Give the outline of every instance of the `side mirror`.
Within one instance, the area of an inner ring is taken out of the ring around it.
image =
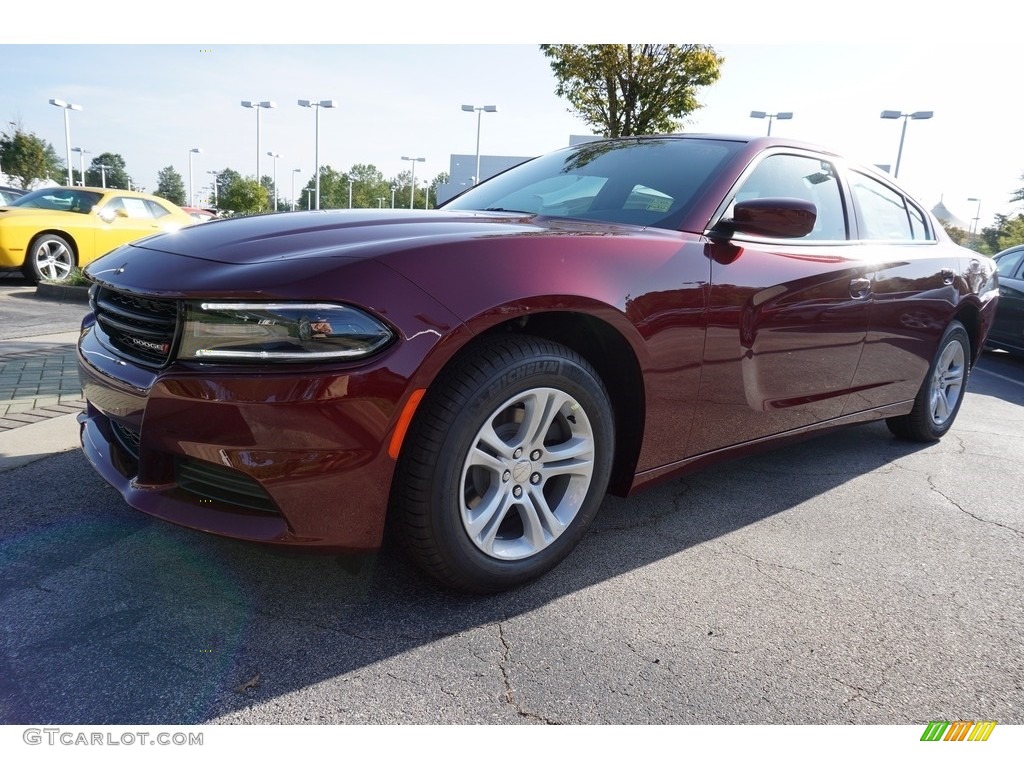
[[[123,209],[117,209],[105,208],[100,210],[98,214],[101,219],[106,223],[112,223],[117,217],[127,217],[127,212]]]
[[[730,239],[735,232],[770,238],[800,238],[810,233],[814,226],[817,214],[816,207],[812,202],[795,198],[763,198],[747,200],[735,203],[732,218],[721,220],[709,234],[713,237]]]

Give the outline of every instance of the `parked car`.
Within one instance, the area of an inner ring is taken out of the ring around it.
[[[83,267],[110,250],[129,241],[157,233],[175,231],[196,222],[173,203],[155,196],[122,190],[85,187],[48,187],[27,193],[0,210],[0,268],[18,268],[31,280],[66,281],[75,266]]]
[[[25,190],[13,187],[5,186],[0,186],[0,207],[8,205],[25,194]]]
[[[997,266],[1000,296],[995,318],[988,340],[990,346],[1006,350],[1017,355],[1024,355],[1024,243],[1002,251],[994,257]]]
[[[19,189],[15,186],[0,186],[0,208],[10,204],[25,194],[25,189]]]
[[[139,510],[185,526],[241,539],[296,547],[367,551],[378,547],[389,515],[417,563],[437,580],[457,589],[482,592],[507,589],[543,574],[568,555],[590,525],[607,490],[624,495],[701,467],[825,429],[882,419],[900,439],[936,441],[951,428],[994,315],[997,293],[994,263],[954,244],[928,212],[887,177],[811,145],[780,139],[683,135],[611,140],[565,149],[522,164],[462,194],[436,211],[313,211],[229,219],[124,246],[86,268],[93,298],[78,347],[87,408],[82,418],[82,447],[99,473]]]
[[[200,223],[220,217],[218,213],[215,209],[202,208],[183,206],[182,210],[189,214],[193,219]]]

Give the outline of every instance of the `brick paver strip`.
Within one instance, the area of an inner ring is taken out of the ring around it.
[[[85,406],[77,374],[77,363],[74,344],[63,344],[41,349],[12,351],[0,353],[0,432],[82,410]]]

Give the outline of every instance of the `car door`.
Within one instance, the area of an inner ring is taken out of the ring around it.
[[[710,304],[697,411],[687,453],[693,455],[795,429],[842,415],[856,370],[868,324],[870,298],[860,251],[849,239],[848,203],[836,166],[830,158],[794,150],[776,150],[761,157],[739,183],[729,203],[758,198],[797,198],[814,202],[817,212],[814,230],[803,238],[771,240],[737,233],[728,243],[712,242],[707,250],[711,263]]]
[[[945,330],[957,301],[957,266],[961,253],[955,245],[938,242],[930,219],[917,204],[884,179],[855,170],[849,177],[859,239],[872,264],[868,278],[871,284],[872,304],[870,326],[851,396],[846,409],[848,414],[914,399],[927,372],[941,336]]]
[[[162,231],[156,212],[148,200],[126,196],[115,196],[94,213],[99,219],[95,237],[96,257],[100,256],[127,242]]]
[[[1024,246],[1001,253],[996,257],[999,283],[999,300],[997,306],[995,320],[989,334],[989,344],[997,347],[1002,345],[1018,352],[1024,351]]]

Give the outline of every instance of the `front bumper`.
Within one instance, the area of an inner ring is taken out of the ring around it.
[[[136,509],[180,525],[242,540],[360,552],[380,546],[394,464],[387,452],[387,441],[409,381],[396,374],[410,350],[401,346],[359,366],[275,368],[241,371],[223,366],[173,364],[156,372],[122,361],[101,344],[94,329],[86,326],[79,344],[79,370],[88,408],[80,418],[83,451],[96,469]]]

